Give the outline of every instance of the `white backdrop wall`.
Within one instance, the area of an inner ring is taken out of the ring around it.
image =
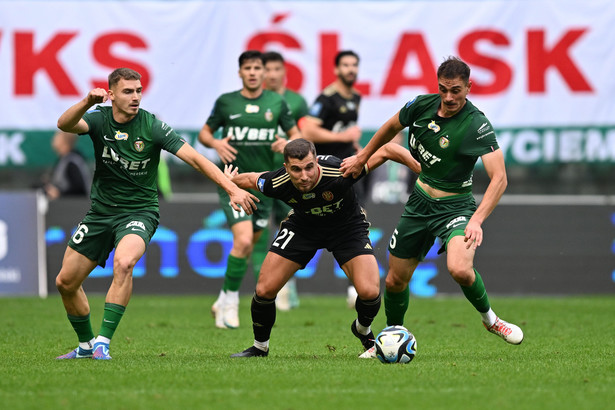
[[[282,51],[288,62],[289,87],[301,91],[310,103],[332,79],[333,56],[340,49],[354,49],[361,57],[359,87],[364,96],[358,123],[366,130],[375,129],[417,94],[436,91],[435,69],[447,55],[459,55],[471,65],[473,85],[469,98],[485,112],[500,133],[501,144],[511,155],[518,151],[516,162],[549,161],[549,156],[568,161],[615,161],[615,137],[613,92],[615,88],[615,4],[612,0],[456,1],[21,1],[0,1],[0,131],[53,129],[59,115],[96,85],[105,85],[108,73],[117,66],[131,66],[144,74],[145,92],[142,107],[158,114],[177,129],[198,131],[206,119],[218,94],[241,88],[237,72],[237,56],[247,48]]]

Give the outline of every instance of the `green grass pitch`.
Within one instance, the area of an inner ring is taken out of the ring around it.
[[[615,297],[609,296],[546,298],[491,297],[492,306],[501,317],[522,326],[526,338],[520,346],[510,346],[481,326],[480,317],[462,297],[412,299],[405,325],[416,335],[419,350],[414,361],[406,365],[385,365],[375,360],[357,359],[362,347],[348,329],[355,313],[347,308],[343,296],[301,296],[301,307],[289,312],[278,312],[268,358],[234,359],[227,357],[252,345],[249,297],[242,297],[240,310],[241,328],[236,330],[216,330],[209,312],[213,296],[134,296],[111,344],[112,361],[77,360],[57,361],[53,358],[76,347],[76,337],[67,320],[59,296],[44,298],[0,298],[0,408],[7,409],[351,409],[368,408],[439,409],[603,409],[615,407]],[[104,297],[90,296],[94,332],[99,328]],[[386,325],[382,308],[373,326],[376,333]]]

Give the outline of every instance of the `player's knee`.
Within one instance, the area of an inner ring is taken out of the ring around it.
[[[404,290],[408,284],[408,280],[399,276],[392,272],[389,272],[385,279],[385,285],[387,290],[394,292],[400,292]]]
[[[133,259],[135,258],[124,256],[125,257],[116,256],[114,260],[114,277],[126,278],[132,276],[132,272],[137,261]]]
[[[453,265],[448,265],[449,272],[452,277],[459,285],[466,286],[471,286],[474,281],[475,276],[472,268],[462,265]]]
[[[56,276],[56,282],[55,280],[56,287],[61,294],[65,294],[74,292],[75,291],[80,287],[72,281],[67,280],[65,276],[60,272],[61,273]]]
[[[377,298],[380,292],[379,286],[377,285],[373,285],[375,286],[370,286],[361,288],[360,291],[358,288],[357,291],[358,297],[363,300],[372,300]]]
[[[252,239],[247,237],[235,237],[233,243],[233,254],[237,255],[241,257],[246,257],[250,255],[252,251],[253,246]]]

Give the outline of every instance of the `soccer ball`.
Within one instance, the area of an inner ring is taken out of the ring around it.
[[[402,326],[389,326],[382,330],[375,339],[376,355],[381,362],[386,364],[391,363],[408,363],[412,361],[416,353],[417,347],[417,341],[412,333]]]

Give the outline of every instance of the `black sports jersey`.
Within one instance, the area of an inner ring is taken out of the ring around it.
[[[354,92],[351,98],[347,99],[340,95],[333,86],[329,86],[319,95],[314,103],[310,108],[309,115],[320,120],[322,128],[335,132],[340,132],[348,128],[357,124],[360,101],[361,97],[358,93]],[[353,142],[335,142],[327,143],[315,144],[318,155],[332,155],[342,159],[356,154]]]
[[[355,179],[351,177],[343,178],[339,168],[342,162],[338,157],[320,155],[317,157],[320,175],[314,188],[308,192],[301,192],[293,185],[284,167],[260,175],[257,181],[257,188],[267,196],[280,199],[290,206],[293,210],[289,217],[304,226],[310,228],[328,228],[343,225],[355,218],[364,220],[363,212],[358,202],[352,185],[367,174],[367,167],[364,168],[359,178]]]

